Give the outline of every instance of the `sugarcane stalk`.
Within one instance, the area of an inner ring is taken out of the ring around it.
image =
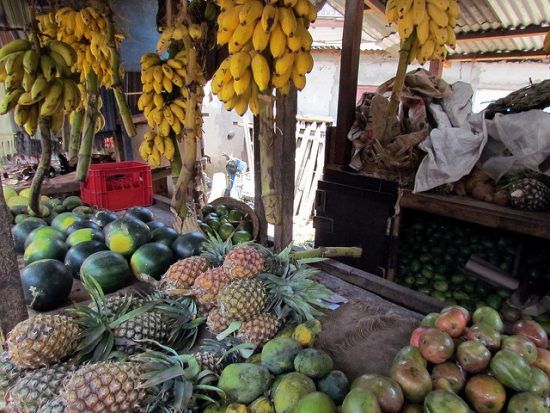
[[[82,132],[82,125],[84,118],[85,111],[81,109],[74,112],[72,116],[72,123],[70,133],[69,145],[68,152],[68,160],[71,165],[75,165],[77,162],[78,155],[80,147]]]
[[[91,160],[92,151],[95,134],[95,127],[99,112],[97,106],[99,95],[98,81],[97,76],[93,70],[89,70],[86,79],[86,88],[88,96],[88,104],[85,111],[84,117],[82,137],[81,143],[78,156],[78,162],[76,172],[76,179],[82,182],[86,180]]]
[[[293,259],[297,260],[313,258],[330,258],[341,257],[356,258],[360,258],[362,254],[362,249],[357,247],[321,247],[302,251],[293,251],[291,254]]]
[[[40,132],[41,150],[41,154],[38,166],[33,179],[30,189],[29,207],[37,216],[41,216],[40,207],[40,194],[43,181],[50,167],[52,149],[51,140],[51,117],[40,116],[38,120],[38,127]]]
[[[404,85],[409,58],[415,36],[415,31],[414,33],[405,40],[400,50],[398,66],[390,100],[385,112],[385,117],[388,118],[395,116],[400,100],[401,95]],[[386,133],[390,129],[387,125],[391,124],[391,122],[386,122]]]
[[[128,105],[124,91],[120,73],[120,55],[116,45],[115,32],[112,10],[107,1],[105,3],[105,13],[107,36],[107,43],[110,53],[110,61],[112,81],[112,88],[120,116],[127,134],[130,137],[134,137],[137,133],[132,119],[132,115]]]
[[[259,138],[261,161],[261,169],[262,197],[265,213],[266,221],[271,224],[276,225],[280,225],[282,216],[280,197],[275,185],[274,176],[275,178],[274,149],[274,143],[275,137],[273,107],[274,99],[270,92],[259,96],[260,125]]]

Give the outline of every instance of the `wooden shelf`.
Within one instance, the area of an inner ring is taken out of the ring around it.
[[[414,194],[408,190],[401,190],[400,198],[398,203],[401,208],[408,208],[479,224],[487,227],[501,229],[541,238],[550,239],[550,212],[531,212],[518,210],[472,199],[453,195],[444,195],[424,193]]]

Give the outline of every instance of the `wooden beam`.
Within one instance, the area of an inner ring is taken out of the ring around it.
[[[371,10],[382,14],[385,14],[385,5],[379,0],[364,0],[364,4]]]
[[[440,77],[442,76],[443,68],[443,62],[436,60],[438,61],[430,61],[429,66],[429,72],[434,75]]]
[[[548,58],[548,54],[543,50],[534,50],[530,51],[520,51],[500,52],[457,54],[449,55],[446,60],[449,61],[460,61],[464,62],[473,61],[489,61],[512,60],[524,60],[543,59]]]
[[[283,96],[277,91],[276,106],[276,120],[275,155],[277,178],[275,181],[277,187],[277,191],[281,199],[281,224],[274,227],[274,246],[276,251],[281,251],[293,241],[294,198],[295,192],[295,164],[296,142],[297,91],[293,86],[288,95]]]
[[[332,155],[331,162],[341,165],[344,165],[350,156],[351,145],[347,138],[347,134],[353,123],[355,117],[356,95],[357,91],[358,73],[362,32],[363,8],[363,0],[346,0],[342,46],[338,101],[337,124],[336,132],[330,148],[326,146]]]
[[[542,36],[546,35],[550,29],[550,27],[545,27],[537,25],[531,25],[524,28],[510,29],[500,29],[476,32],[467,32],[457,33],[456,37],[458,41],[464,42],[469,41],[474,41],[511,38],[521,37]]]

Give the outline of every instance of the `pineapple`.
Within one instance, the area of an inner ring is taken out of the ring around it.
[[[51,399],[58,395],[62,388],[63,383],[69,373],[74,369],[74,365],[67,363],[59,363],[52,366],[34,370],[29,372],[17,380],[8,391],[6,397],[8,411],[26,413],[34,413],[44,405]]]
[[[153,340],[163,344],[167,344],[169,328],[166,322],[160,313],[153,311],[140,314],[116,326],[113,330],[115,341],[115,350],[121,351],[127,354],[131,355],[136,353],[145,346],[149,346],[147,342],[142,342],[142,340]]]
[[[185,289],[191,287],[198,276],[208,270],[210,266],[210,262],[206,258],[199,256],[194,256],[178,261],[169,268],[166,273],[161,279],[160,284],[162,290],[175,289]]]
[[[221,373],[221,368],[218,363],[220,360],[220,356],[215,352],[207,351],[202,352],[196,352],[194,355],[202,370],[209,370],[217,374]]]
[[[217,334],[222,332],[228,328],[231,322],[230,320],[221,315],[219,309],[213,308],[208,315],[206,323],[208,328],[210,332]]]
[[[124,305],[128,304],[128,310],[132,310],[141,306],[145,304],[145,300],[141,297],[133,293],[128,294],[121,294],[113,295],[105,297],[102,307],[103,311],[108,315],[113,316],[122,309]],[[98,307],[96,302],[92,301],[89,305],[90,308],[98,312]]]
[[[221,314],[228,319],[238,321],[247,321],[257,316],[263,311],[267,301],[267,294],[262,282],[253,278],[246,279],[238,279],[225,286],[220,292],[218,296],[218,305]]]
[[[238,339],[244,342],[249,342],[259,346],[261,346],[275,336],[282,322],[272,313],[263,313],[248,321],[243,322],[237,331],[237,339]]]
[[[535,211],[544,211],[550,209],[550,187],[539,180],[532,178],[524,178],[514,181],[508,188],[511,205],[516,208],[524,210]]]
[[[39,413],[66,413],[66,408],[65,404],[61,398],[60,397],[56,397],[52,399],[51,399],[36,412]]]
[[[200,350],[193,355],[203,370],[204,369],[209,370],[217,374],[220,374],[224,367],[228,364],[238,363],[243,361],[244,359],[240,351],[233,351],[240,344],[240,348],[246,347],[233,338],[229,337],[221,341],[209,339],[204,339],[199,349]]]
[[[101,413],[105,412],[116,413],[130,413],[143,411],[142,404],[147,395],[147,391],[140,386],[144,383],[140,376],[142,372],[139,364],[130,362],[102,362],[100,363],[86,365],[78,369],[66,382],[60,396],[65,405],[67,413]]]
[[[3,351],[0,355],[0,401],[4,399],[4,396],[9,387],[21,376],[25,373],[25,370],[20,369],[15,366],[11,361],[7,353]]]
[[[75,319],[61,315],[44,315],[40,314],[16,325],[8,334],[7,343],[9,356],[13,364],[18,367],[34,369],[56,363],[72,355],[75,351],[79,343],[81,329]]]
[[[265,263],[265,256],[257,248],[250,246],[244,246],[232,249],[226,256],[223,263],[223,267],[232,279],[241,278],[251,278],[256,276],[263,270]]]
[[[195,281],[193,285],[193,292],[199,304],[207,308],[213,308],[217,295],[222,288],[230,282],[230,278],[222,267],[218,267],[207,271],[199,276]]]

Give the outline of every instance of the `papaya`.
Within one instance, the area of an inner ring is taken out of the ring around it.
[[[338,370],[333,370],[323,378],[318,381],[317,386],[320,391],[327,394],[337,405],[340,405],[343,401],[346,395],[349,390],[349,382],[345,374]]]
[[[263,396],[257,399],[249,405],[249,409],[250,413],[276,413],[273,405],[267,397]]]
[[[240,363],[236,364],[231,364],[224,368],[220,376],[218,383],[218,387],[225,392],[230,399],[239,403],[243,403],[247,404],[252,402],[268,390],[272,381],[272,377],[267,367],[262,365],[247,363]]]
[[[373,393],[368,390],[358,387],[350,391],[345,398],[342,405],[342,413],[383,413],[380,407],[376,397]]]
[[[519,354],[509,350],[499,350],[493,357],[489,366],[491,373],[504,385],[516,391],[521,392],[528,391],[532,386],[532,370],[530,365]]]
[[[300,400],[295,409],[293,413],[338,413],[335,405],[331,398],[327,395],[321,392],[313,392],[306,395]]]
[[[429,393],[424,400],[424,413],[469,413],[470,410],[467,404],[461,398],[451,391],[447,390],[436,390]]]
[[[328,374],[333,369],[333,361],[327,353],[321,350],[311,348],[307,348],[300,351],[296,356],[294,360],[294,369],[299,372],[313,378],[321,378]]]
[[[302,349],[300,345],[296,340],[290,338],[280,337],[279,338],[275,338],[267,342],[264,346],[261,353],[261,361],[270,371],[272,373],[276,375],[291,371],[293,368],[293,363],[296,356]]]
[[[301,398],[308,394],[316,391],[315,384],[312,379],[303,374],[295,372],[292,372],[282,377],[282,378],[276,386],[273,386],[272,395],[274,405],[276,413],[293,413]]]

